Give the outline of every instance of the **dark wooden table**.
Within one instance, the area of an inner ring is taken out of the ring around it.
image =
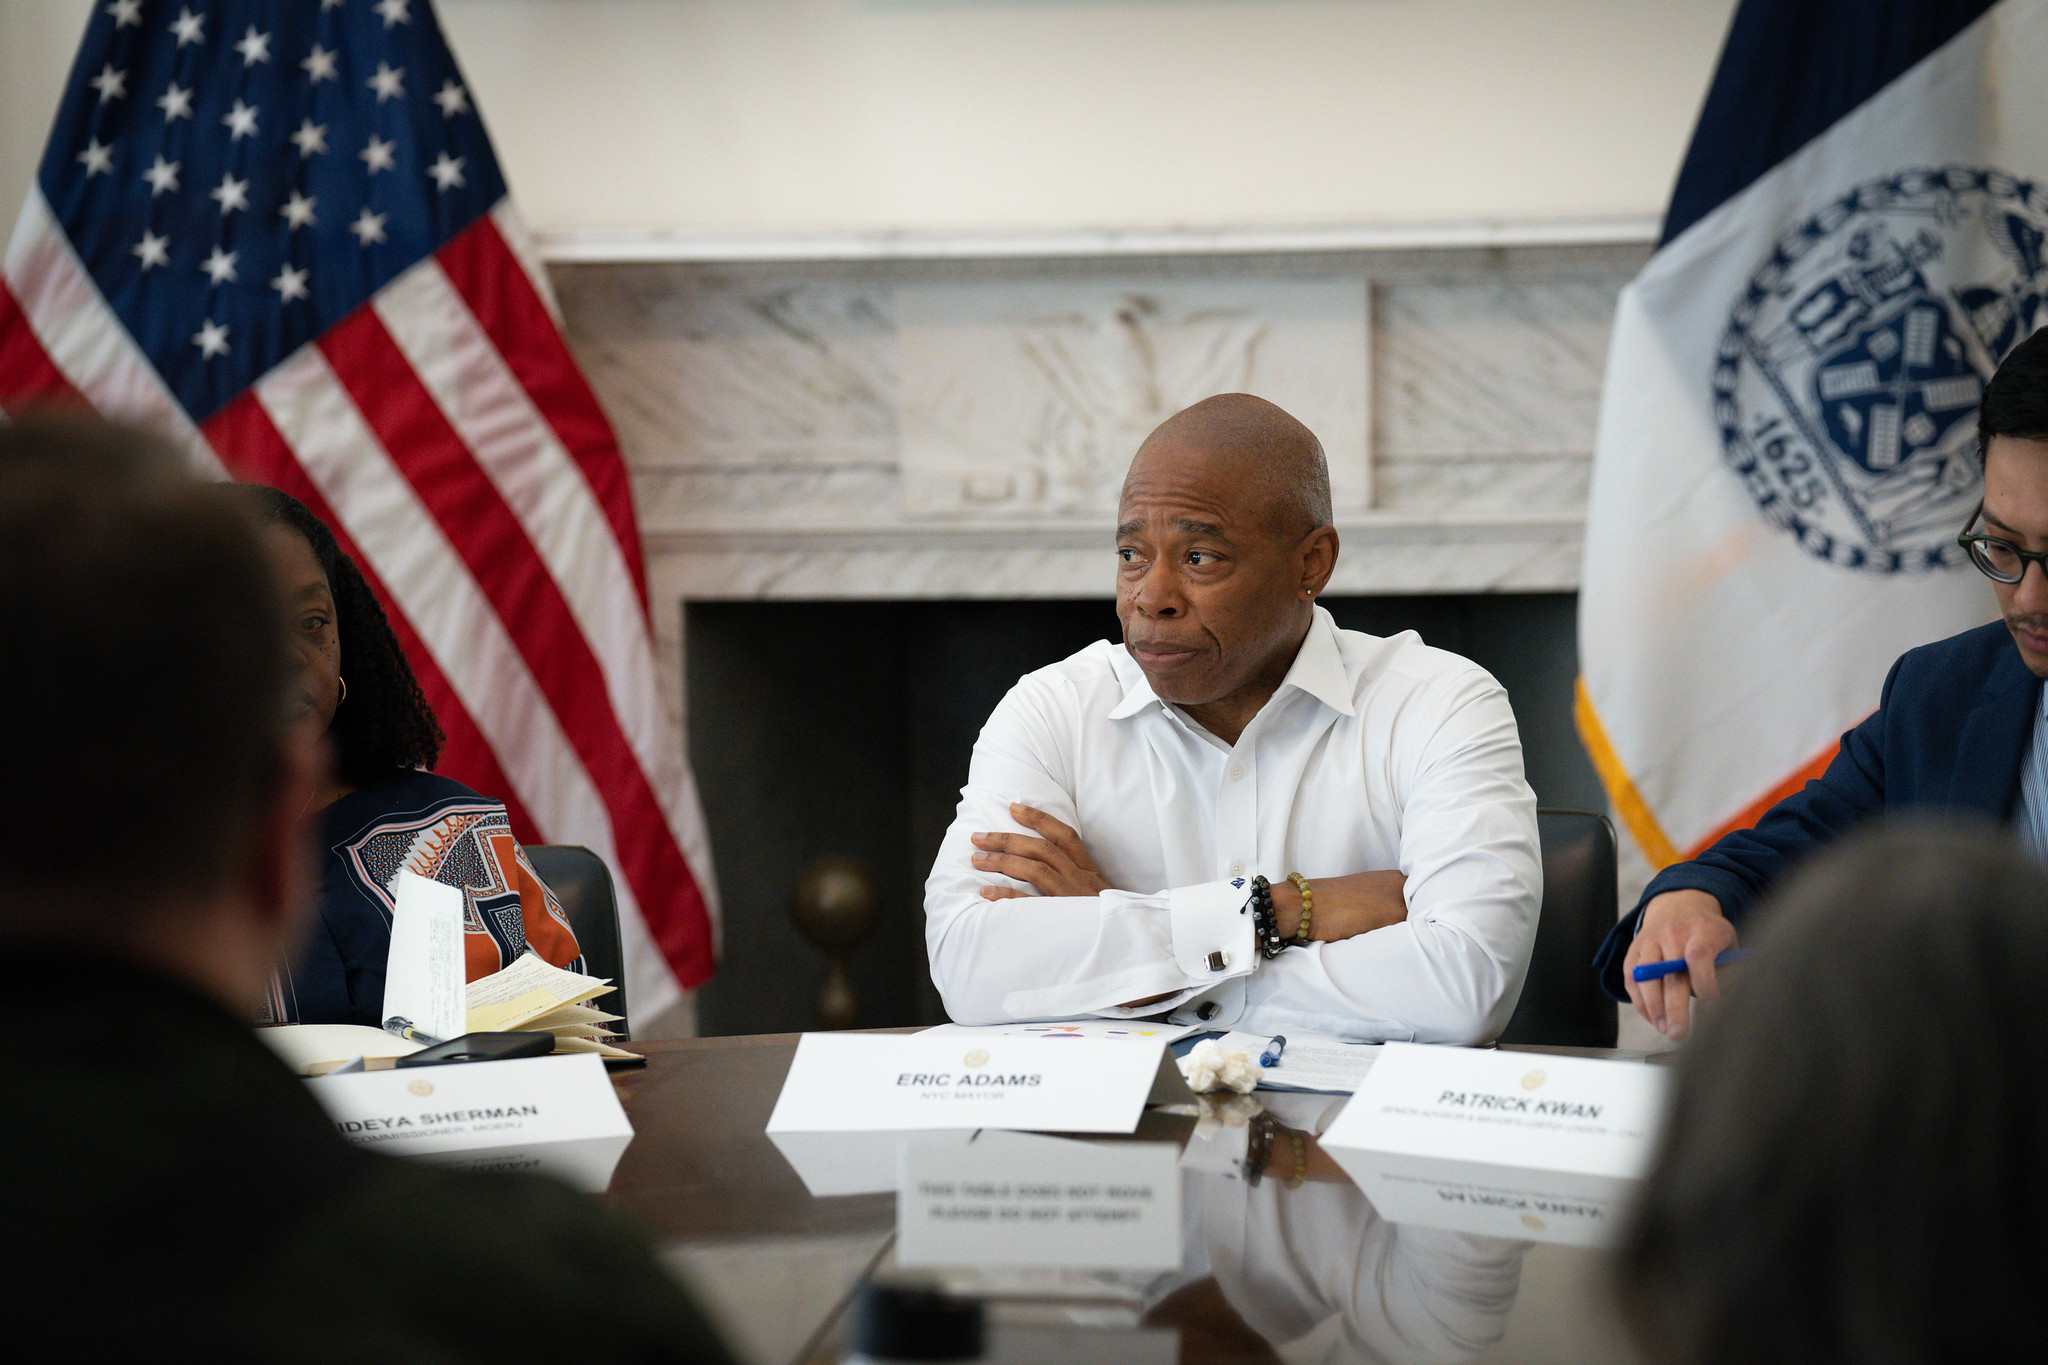
[[[616,1073],[613,1079],[636,1134],[614,1175],[608,1198],[665,1244],[714,1239],[869,1233],[893,1228],[894,1195],[815,1199],[764,1134],[800,1034],[635,1042],[631,1047],[648,1055],[648,1066]]]
[[[890,1275],[895,1195],[813,1197],[764,1134],[799,1035],[783,1034],[634,1043],[649,1056],[647,1066],[613,1076],[637,1135],[619,1164],[606,1199],[613,1208],[642,1227],[750,1365],[836,1361],[849,1300],[870,1277]],[[1502,1341],[1457,1358],[1522,1365],[1593,1365],[1629,1361],[1605,1298],[1599,1253],[1539,1243],[1526,1250]],[[1172,1310],[1171,1302],[1156,1305],[1147,1321],[1181,1330],[1180,1358],[1247,1361],[1279,1359],[1217,1293]],[[1184,1139],[1189,1122],[1149,1113],[1139,1135],[1156,1141]],[[1325,1361],[1384,1358],[1348,1353],[1341,1342]],[[1613,1057],[1627,1054],[1569,1049],[1528,1049]],[[1353,1190],[1364,1223],[1376,1217]],[[1388,1224],[1359,1233],[1385,1239]],[[1233,1283],[1239,1302],[1250,1291]]]
[[[894,1237],[894,1194],[814,1198],[764,1134],[799,1034],[633,1042],[649,1058],[646,1067],[617,1072],[612,1077],[636,1134],[614,1174],[606,1202],[648,1233],[749,1365],[775,1365],[814,1358],[849,1298],[872,1272]]]

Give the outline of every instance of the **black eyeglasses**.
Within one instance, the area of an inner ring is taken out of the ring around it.
[[[2021,582],[2029,563],[2040,565],[2044,578],[2048,578],[2048,553],[2027,552],[2005,540],[1981,531],[1974,532],[1966,530],[1957,536],[1957,544],[1965,549],[1972,562],[1983,574],[1997,582],[2010,585]],[[1981,503],[1967,525],[1975,525],[1982,511]]]

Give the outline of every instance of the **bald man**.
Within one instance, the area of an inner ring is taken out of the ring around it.
[[[1022,679],[992,714],[974,749],[968,784],[925,889],[931,970],[952,1018],[961,1023],[1164,1014],[1206,1028],[1470,1044],[1497,1036],[1512,1011],[1526,971],[1541,893],[1534,797],[1524,778],[1518,732],[1503,689],[1476,664],[1424,645],[1411,631],[1385,640],[1341,629],[1316,602],[1338,559],[1326,462],[1314,434],[1278,407],[1247,394],[1213,396],[1165,421],[1139,448],[1122,490],[1116,545],[1121,646],[1104,641]],[[1254,936],[1268,894],[1275,941]]]

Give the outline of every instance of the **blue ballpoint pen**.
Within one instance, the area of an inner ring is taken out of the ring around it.
[[[1639,983],[1659,979],[1668,975],[1687,972],[1686,959],[1680,958],[1639,965],[1632,970],[1632,979]],[[1716,967],[1742,960],[1746,954],[1744,949],[1732,948],[1717,955],[1714,961]]]
[[[1286,1042],[1284,1035],[1275,1035],[1259,1056],[1258,1063],[1262,1068],[1269,1068],[1278,1065]]]

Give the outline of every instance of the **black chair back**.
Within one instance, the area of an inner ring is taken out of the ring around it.
[[[1618,917],[1617,855],[1615,830],[1605,816],[1591,811],[1543,809],[1537,811],[1545,888],[1530,969],[1520,1000],[1499,1041],[1503,1043],[1608,1047],[1615,1046],[1619,1027],[1615,1005],[1597,987],[1591,961]]]
[[[623,1038],[631,1035],[617,900],[612,877],[603,859],[586,847],[571,845],[524,845],[522,849],[534,870],[555,894],[582,950],[587,974],[611,979],[617,989],[592,1004],[622,1018],[610,1028]]]

